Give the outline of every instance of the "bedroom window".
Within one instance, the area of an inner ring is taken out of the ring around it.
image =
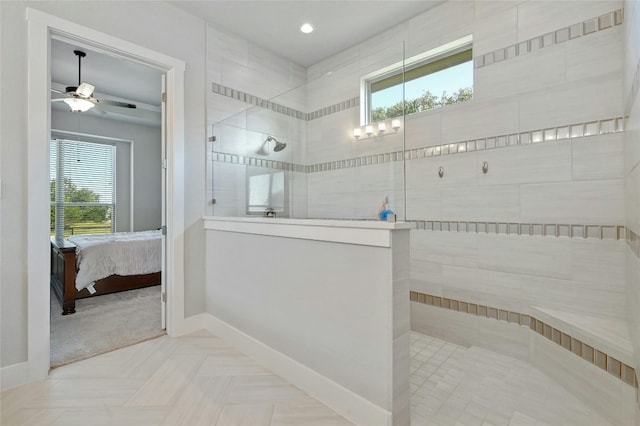
[[[73,235],[107,233],[115,232],[115,145],[60,139],[52,139],[50,143],[50,199],[51,203],[50,226],[52,235],[67,237]]]
[[[397,63],[363,77],[361,91],[366,100],[361,117],[363,124],[373,123],[400,116],[406,115],[472,99],[473,84],[472,36],[467,36],[408,59],[403,63]]]

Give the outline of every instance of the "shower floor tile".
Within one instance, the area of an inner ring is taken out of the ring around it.
[[[497,426],[587,425],[605,426],[610,424],[549,377],[528,363],[477,347],[464,347],[411,331],[411,360],[411,426],[431,425],[454,426],[462,425]]]

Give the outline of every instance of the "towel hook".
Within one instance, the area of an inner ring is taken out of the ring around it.
[[[489,166],[488,167],[488,162],[486,161],[485,160],[482,164],[482,170],[483,174],[487,174]]]
[[[444,174],[444,168],[441,166],[440,165],[438,172],[439,177],[442,178],[443,178]]]

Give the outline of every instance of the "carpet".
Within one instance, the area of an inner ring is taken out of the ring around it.
[[[51,343],[50,362],[52,368],[87,358],[167,334],[161,327],[160,285],[150,287],[76,300],[76,314],[62,316],[61,305],[53,292],[51,292]]]

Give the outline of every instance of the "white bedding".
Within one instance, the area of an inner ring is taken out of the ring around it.
[[[76,288],[80,290],[87,288],[92,294],[94,291],[93,286],[96,281],[112,275],[137,275],[153,273],[161,271],[161,231],[126,232],[100,235],[81,235],[68,238],[76,247],[76,267],[78,271],[76,277]]]

